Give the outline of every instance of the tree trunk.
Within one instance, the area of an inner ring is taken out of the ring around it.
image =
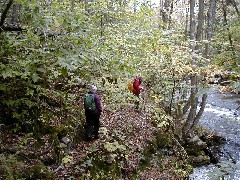
[[[163,4],[162,2],[163,5],[160,11],[161,13],[163,23],[167,26],[168,29],[169,26],[170,21],[171,23],[171,15],[173,11],[173,1],[171,0],[165,0]],[[161,1],[160,4],[161,6]]]
[[[187,41],[188,36],[188,32],[189,32],[188,28],[189,20],[189,7],[186,8],[186,11],[185,15],[186,13],[185,27],[185,38]]]
[[[190,107],[189,113],[186,121],[183,127],[183,137],[185,138],[189,136],[192,136],[196,126],[203,112],[205,105],[207,95],[205,94],[204,93],[200,111],[197,114],[198,96],[197,98],[198,86],[198,79],[197,75],[193,75],[190,79],[191,83],[191,87],[190,98],[187,104],[184,108],[185,108],[185,111]],[[196,35],[196,40],[199,42],[201,40],[203,28],[204,16],[204,0],[199,0],[198,22],[198,23]],[[195,39],[195,23],[194,18],[195,4],[195,0],[190,0],[190,40],[193,42]],[[200,47],[198,43],[195,47],[193,46],[195,45],[191,44],[192,51],[193,50],[199,51]],[[197,65],[194,58],[193,59],[191,63],[193,65]]]
[[[197,30],[196,37],[196,44],[195,49],[198,53],[200,50],[200,44],[202,43],[200,43],[202,39],[201,40],[202,36],[203,29],[204,19],[204,0],[199,0],[199,5],[198,20]]]
[[[233,44],[232,35],[231,35],[229,26],[227,18],[227,11],[226,7],[227,7],[225,3],[224,2],[223,0],[222,3],[223,14],[224,18],[223,16],[224,20],[224,24],[228,32],[228,37],[230,45],[230,48],[232,51],[234,55],[234,48]]]
[[[237,4],[235,0],[231,0],[231,2],[235,9],[238,16],[240,17],[240,12],[239,12]]]
[[[216,6],[216,0],[210,0],[210,3],[209,8],[207,14],[207,31],[206,29],[207,42],[205,44],[205,57],[210,57],[211,53],[210,49],[210,45],[213,32],[213,27],[215,22]]]
[[[189,133],[192,134],[194,133],[194,131],[196,128],[203,113],[206,105],[207,99],[207,94],[203,94],[202,99],[201,106],[200,104],[200,109],[195,118],[194,119],[194,120],[189,130]]]
[[[71,3],[71,8],[72,12],[74,12],[75,2],[75,0],[72,0]]]
[[[196,95],[197,95],[197,79],[196,75],[193,75],[191,78],[191,86],[190,103],[190,107],[191,107],[186,121],[183,128],[183,133],[184,137],[188,137],[190,134],[189,135],[190,129],[190,128],[194,122],[195,116],[196,116],[197,106],[198,99]]]
[[[134,0],[133,4],[134,2],[133,7],[134,13],[138,12],[137,11],[137,0]]]
[[[190,33],[189,31],[190,35],[189,34],[191,43],[193,43],[193,42],[195,39],[195,12],[194,14],[195,6],[195,0],[190,0]],[[191,49],[194,49],[194,45],[192,44],[190,45]]]
[[[21,5],[19,4],[13,4],[13,11],[11,21],[11,25],[15,27],[20,27],[20,11]]]

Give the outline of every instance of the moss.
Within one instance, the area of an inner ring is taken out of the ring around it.
[[[104,178],[104,176],[107,177],[111,176],[112,178],[117,177],[115,178],[120,177],[121,177],[121,171],[120,167],[118,163],[114,163],[110,164],[105,162],[100,161],[96,161],[92,164],[94,164],[91,169],[91,173],[93,178],[96,179],[100,178],[98,177]]]
[[[154,134],[156,138],[157,143],[157,147],[160,148],[167,148],[172,147],[174,143],[170,135],[159,131],[158,132],[154,132],[156,133]]]
[[[78,162],[78,165],[85,167],[85,172],[89,172],[86,174],[90,174],[85,178],[98,179],[106,179],[109,177],[111,177],[113,179],[120,179],[118,178],[122,176],[122,171],[121,166],[119,161],[107,162],[106,157],[102,155],[98,154],[95,158],[95,156],[89,159],[86,159]]]
[[[143,154],[144,157],[141,160],[140,158],[139,171],[143,171],[144,170],[151,165],[151,161],[154,154],[156,155],[159,162],[164,158],[163,156],[158,149],[165,148],[173,147],[172,146],[173,142],[170,136],[166,134],[164,134],[159,131],[154,134],[155,138],[155,139],[148,143],[148,146],[144,149]],[[159,168],[161,165],[162,164],[159,164]]]
[[[54,180],[55,178],[53,173],[49,172],[48,171],[44,165],[42,164],[37,164],[33,166],[26,170],[24,174],[25,179],[29,180],[32,179],[43,179]]]

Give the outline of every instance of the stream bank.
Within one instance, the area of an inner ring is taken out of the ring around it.
[[[240,112],[239,108],[240,96],[239,94],[225,93],[221,93],[216,90],[218,89],[212,89],[208,94],[208,98],[206,107],[204,113],[200,120],[200,125],[204,128],[211,131],[216,134],[224,138],[227,141],[221,145],[220,144],[219,162],[216,164],[207,165],[195,168],[193,172],[188,179],[193,180],[203,180],[219,179],[223,178],[229,180],[239,180],[240,178],[240,124]]]

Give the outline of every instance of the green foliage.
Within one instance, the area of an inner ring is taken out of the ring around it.
[[[213,50],[213,54],[214,62],[218,65],[223,67],[228,70],[235,72],[240,72],[239,62],[240,54],[239,46],[240,40],[239,36],[240,28],[240,22],[239,18],[232,18],[232,19],[233,20],[229,21],[229,24],[227,29],[226,26],[222,26],[218,27],[220,32],[216,34],[216,40],[213,45],[214,49]],[[232,47],[229,41],[230,36],[233,42]]]
[[[23,177],[22,170],[23,172],[24,167],[22,162],[18,160],[16,156],[14,155],[6,156],[2,154],[0,154],[0,170],[1,178],[3,178],[7,180],[20,179]]]
[[[105,128],[100,128],[100,133],[104,136],[108,136],[112,137],[117,140],[114,140],[110,142],[104,140],[100,140],[101,143],[100,146],[93,145],[88,149],[88,153],[86,158],[83,161],[79,162],[80,167],[90,170],[88,174],[84,174],[84,177],[88,179],[104,179],[110,177],[116,179],[117,179],[122,176],[121,168],[127,161],[129,154],[130,148],[131,148],[125,141],[125,136],[116,131],[109,131]]]
[[[44,165],[42,164],[37,164],[39,165],[35,165],[27,169],[25,172],[24,178],[29,179],[45,179],[54,180],[55,178],[53,173],[49,172],[48,171]]]

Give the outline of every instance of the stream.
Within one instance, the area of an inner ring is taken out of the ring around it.
[[[240,94],[222,93],[217,92],[215,88],[208,93],[208,98],[206,107],[202,117],[201,118],[199,123],[204,127],[202,128],[208,129],[225,138],[226,142],[220,146],[221,152],[219,163],[195,168],[189,178],[191,180],[217,180],[221,179],[228,180],[240,180],[240,107]]]

